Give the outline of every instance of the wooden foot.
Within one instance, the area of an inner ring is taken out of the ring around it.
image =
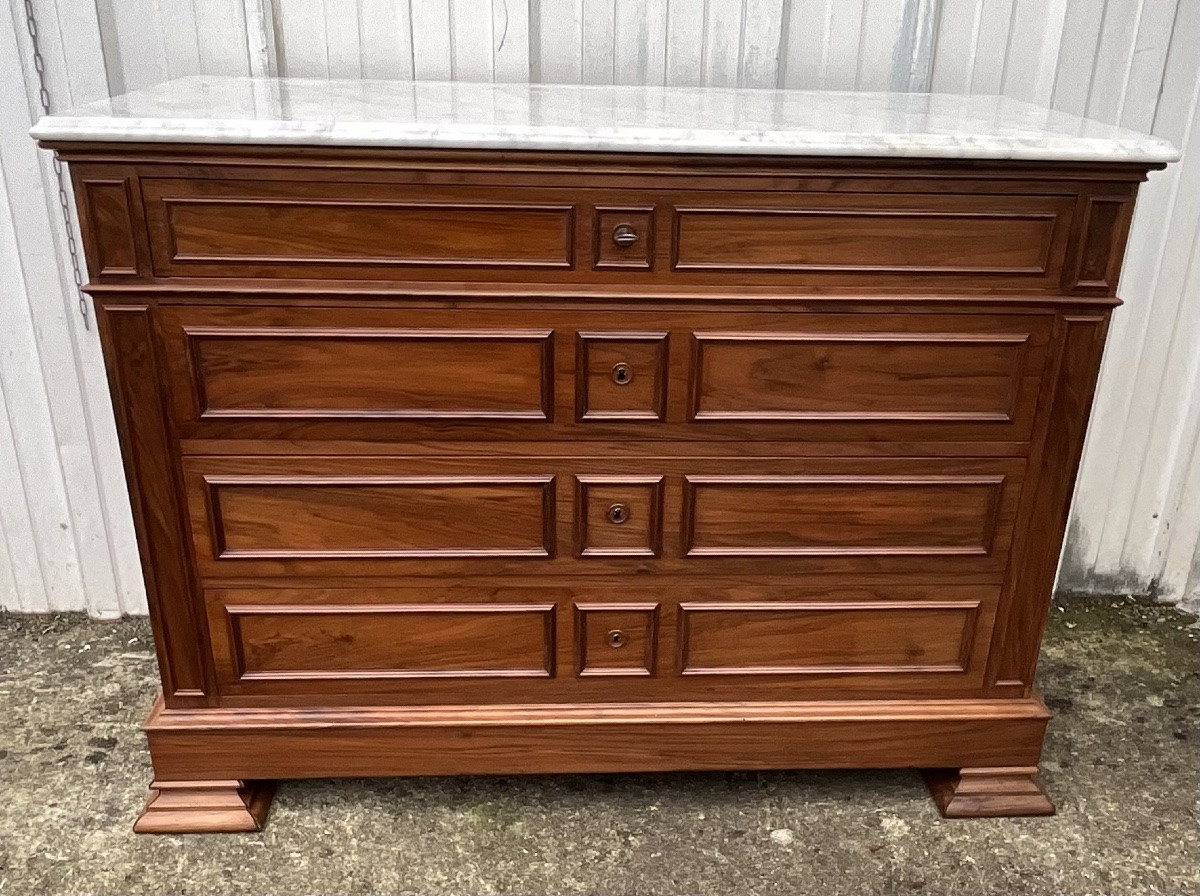
[[[988,768],[941,769],[925,770],[922,775],[942,816],[948,818],[969,818],[1054,815],[1055,808],[1035,778],[1037,767],[994,767]]]
[[[133,826],[136,833],[191,833],[254,832],[262,830],[275,790],[275,781],[244,781],[230,780],[198,781],[156,781],[151,784],[151,795],[143,812]]]

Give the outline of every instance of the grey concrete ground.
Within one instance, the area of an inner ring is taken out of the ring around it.
[[[915,772],[807,772],[294,782],[281,786],[267,830],[260,835],[147,837],[130,833],[151,774],[138,727],[155,687],[154,662],[146,623],[92,624],[78,617],[1,617],[0,626],[0,893],[258,893],[892,894],[1071,894],[1196,893],[1199,889],[1197,820],[1200,756],[1197,746],[1200,678],[1194,617],[1118,599],[1078,603],[1054,611],[1041,671],[1041,686],[1056,715],[1047,744],[1044,779],[1061,812],[1055,818],[948,822],[939,819]]]

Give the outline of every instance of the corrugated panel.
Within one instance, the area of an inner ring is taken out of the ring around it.
[[[1065,588],[1096,591],[1123,590],[1158,593],[1170,600],[1183,598],[1199,532],[1200,503],[1181,504],[1189,481],[1194,482],[1200,394],[1200,275],[1197,271],[1197,222],[1200,218],[1200,129],[1196,122],[1200,101],[1200,3],[1180,2],[1168,17],[1158,5],[1111,1],[1096,43],[1110,47],[1084,90],[1078,69],[1060,68],[1054,101],[1059,108],[1101,116],[1134,127],[1151,128],[1184,150],[1184,161],[1152,176],[1142,193],[1120,291],[1127,304],[1115,316],[1076,499],[1069,542],[1059,580]],[[1133,38],[1120,48],[1105,34],[1110,22]],[[1147,67],[1147,60],[1157,60],[1157,70]]]
[[[1128,303],[1115,318],[1076,502],[1061,583],[1068,588],[1154,590],[1173,601],[1200,589],[1200,339],[1200,271],[1195,227],[1200,214],[1200,167],[1196,121],[1200,67],[1200,0],[356,0],[36,0],[53,97],[62,105],[195,72],[333,77],[719,85],[997,92],[1157,132],[1187,149],[1184,163],[1152,177],[1138,210],[1122,292]],[[0,150],[5,172],[0,205],[0,276],[21,288],[0,293],[6,326],[0,340],[0,605],[24,610],[84,608],[97,615],[144,611],[129,515],[95,337],[73,313],[55,208],[40,187],[53,183],[45,154],[39,159],[24,134],[34,92],[22,0],[9,0],[14,29],[0,28],[6,83],[26,82],[27,100],[6,95]]]
[[[35,110],[28,99],[37,95],[31,67],[19,65],[31,54],[27,29],[0,29],[0,77],[9,85],[25,84],[25,91],[0,91],[0,280],[5,284],[0,332],[0,390],[4,394],[0,424],[0,517],[7,570],[0,580],[13,583],[14,591],[0,592],[0,605],[28,610],[85,609],[99,617],[146,610],[124,482],[94,325],[88,331],[76,310],[65,260],[63,233],[48,154],[38,152],[26,135]],[[90,4],[40,2],[34,5],[44,21],[39,33],[50,71],[50,92],[65,104],[93,100],[108,93],[95,10]],[[89,25],[91,39],[65,31],[60,22],[77,29]],[[23,4],[14,4],[15,21],[24,24]]]

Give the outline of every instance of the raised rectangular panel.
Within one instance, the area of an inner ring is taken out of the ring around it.
[[[213,562],[242,559],[457,558],[549,557],[553,551],[553,476],[404,476],[204,475],[208,520],[201,515],[206,507],[193,508],[193,526],[197,532],[211,531]]]
[[[662,332],[604,332],[584,331],[577,334],[576,369],[576,417],[580,422],[663,421],[666,414],[668,371],[668,335]]]
[[[406,203],[346,204],[334,202],[274,201],[168,200],[165,213],[172,240],[171,266],[197,262],[399,265],[404,266],[457,266],[477,268],[516,266],[570,268],[570,207],[479,206]]]
[[[593,267],[598,270],[652,270],[654,262],[654,207],[639,206],[635,207],[599,207],[595,209],[593,223]]]
[[[787,602],[723,603],[686,602],[680,605],[681,670],[684,675],[942,672],[965,673],[974,639],[979,604],[973,601],[917,603],[877,602],[853,603],[791,603]]]
[[[571,269],[574,265],[574,205],[556,202],[523,202],[509,197],[491,201],[462,194],[439,199],[436,191],[378,185],[347,185],[336,193],[321,183],[228,182],[215,185],[185,180],[149,179],[144,187],[155,272],[161,276],[305,276],[353,277],[358,270],[366,277],[378,277],[386,268]]]
[[[851,475],[815,475],[685,476],[685,553],[691,557],[779,557],[881,555],[906,556],[955,555],[988,555],[992,549],[1004,475],[943,476],[939,475]]]
[[[185,326],[199,419],[238,418],[446,420],[450,421],[501,420],[549,421],[554,407],[550,331],[284,327]]]
[[[254,591],[218,591],[212,598],[225,605],[235,680],[462,677],[551,677],[554,671],[554,604],[513,605],[311,605],[253,604]]]
[[[578,553],[583,557],[656,557],[662,554],[662,476],[614,476],[580,475],[577,479],[577,506],[576,510]]]
[[[695,333],[691,417],[697,421],[814,422],[1013,423],[1024,371],[1028,333],[864,332],[789,333],[714,331]]]
[[[658,603],[613,602],[576,604],[576,641],[577,673],[581,676],[650,676],[654,674],[658,631]]]
[[[1128,195],[1112,196],[1090,196],[1083,200],[1084,214],[1074,281],[1075,289],[1098,290],[1109,294],[1116,289],[1123,251],[1131,221],[1133,201]]]
[[[82,200],[81,214],[86,216],[87,225],[83,230],[90,270],[94,276],[126,275],[131,276],[138,274],[138,265],[128,181],[124,179],[89,179],[81,180],[79,194]]]
[[[886,206],[854,208],[846,196],[831,199],[829,194],[807,194],[790,206],[776,205],[778,198],[719,207],[680,206],[675,209],[674,269],[681,271],[806,272],[908,273],[919,277],[966,273],[1039,280],[1061,265],[1065,227],[1060,224],[1071,208],[1059,198],[892,196]]]

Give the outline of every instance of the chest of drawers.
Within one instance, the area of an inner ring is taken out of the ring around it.
[[[830,767],[924,768],[946,815],[1045,814],[1054,810],[1034,778],[1049,713],[1032,688],[1034,668],[1137,185],[1155,162],[857,158],[440,148],[258,146],[70,139],[41,134],[70,163],[147,581],[164,691],[146,725],[157,780],[139,831],[253,830],[263,823],[274,779],[333,776]]]

